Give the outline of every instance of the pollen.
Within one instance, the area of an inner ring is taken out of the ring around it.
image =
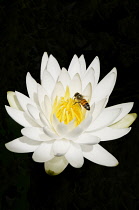
[[[57,96],[54,101],[52,110],[52,114],[55,114],[59,121],[64,123],[67,124],[73,120],[74,120],[74,125],[77,126],[85,119],[85,115],[86,111],[83,107],[81,107],[80,103],[78,103],[75,99],[70,97],[70,92],[69,87],[67,87],[64,96],[59,98]]]

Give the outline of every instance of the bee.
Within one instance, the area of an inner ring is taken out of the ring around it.
[[[88,102],[86,101],[87,100],[82,97],[84,96],[79,93],[77,91],[74,95],[74,99],[75,99],[79,102],[75,102],[74,104],[78,103],[82,105],[85,109],[89,111],[90,110],[90,106]]]

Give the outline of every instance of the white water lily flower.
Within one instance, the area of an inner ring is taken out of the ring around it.
[[[137,114],[128,114],[133,106],[132,102],[120,104],[115,106],[105,108],[107,104],[110,95],[115,85],[117,73],[116,68],[114,68],[98,83],[100,71],[99,57],[95,57],[95,58],[86,70],[86,64],[83,54],[79,59],[75,54],[69,66],[68,71],[64,68],[61,69],[56,59],[51,54],[48,59],[47,53],[43,54],[41,66],[41,85],[36,82],[28,72],[27,74],[26,81],[29,98],[18,91],[13,92],[9,91],[7,96],[10,107],[6,105],[6,109],[9,115],[18,123],[24,127],[21,131],[23,136],[16,139],[6,144],[7,149],[13,152],[22,153],[33,152],[33,160],[37,162],[44,162],[45,169],[48,174],[55,175],[59,174],[66,168],[68,164],[76,168],[82,167],[85,158],[95,163],[106,166],[114,166],[118,165],[117,159],[107,151],[103,147],[99,145],[99,141],[107,141],[117,139],[125,135],[131,130],[130,126],[136,118]],[[90,111],[87,110],[73,97],[76,92],[80,93],[90,104]]]

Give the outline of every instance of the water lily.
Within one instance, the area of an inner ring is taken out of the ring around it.
[[[68,164],[76,168],[82,167],[85,158],[95,163],[106,166],[114,166],[118,165],[118,160],[101,146],[98,142],[112,140],[120,138],[128,133],[131,129],[129,126],[133,123],[137,116],[136,114],[128,114],[133,106],[133,102],[125,103],[120,104],[106,108],[107,102],[116,82],[117,72],[116,68],[114,68],[98,83],[100,72],[100,65],[98,56],[94,59],[86,70],[86,63],[83,55],[78,58],[75,54],[68,68],[68,72],[65,68],[61,69],[56,59],[51,54],[48,58],[47,52],[43,54],[41,65],[41,71],[40,75],[41,79],[41,84],[38,84],[29,73],[27,73],[26,80],[27,89],[29,97],[17,91],[14,92],[10,91],[7,94],[7,98],[10,106],[6,106],[6,109],[11,118],[24,127],[21,131],[22,136],[10,142],[6,143],[6,148],[12,152],[23,153],[33,152],[33,160],[37,162],[44,162],[45,171],[51,175],[56,175],[60,173],[66,168]],[[74,96],[78,91],[90,105],[90,110],[86,110]]]

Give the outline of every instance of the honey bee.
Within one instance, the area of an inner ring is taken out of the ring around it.
[[[74,99],[75,99],[79,102],[75,102],[74,104],[78,103],[82,105],[85,109],[89,111],[90,110],[90,106],[88,102],[86,101],[87,100],[82,97],[84,96],[79,93],[77,91],[74,95]]]

